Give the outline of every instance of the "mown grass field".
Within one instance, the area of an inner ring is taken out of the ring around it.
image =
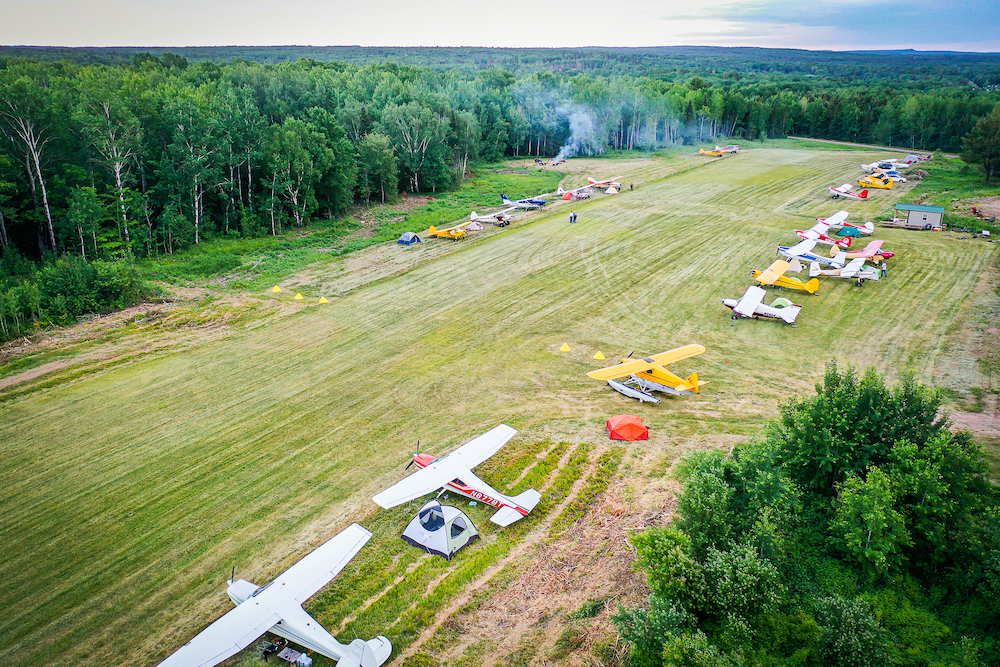
[[[858,221],[870,219],[906,190],[874,193],[868,202],[831,202],[826,186],[852,181],[859,165],[875,153],[760,149],[717,160],[699,157],[570,163],[580,174],[612,168],[637,190],[576,205],[580,222],[568,225],[569,204],[468,242],[334,299],[177,353],[150,355],[0,401],[0,507],[0,599],[4,662],[13,665],[154,665],[230,606],[223,587],[233,565],[240,576],[263,584],[353,520],[379,531],[375,544],[396,544],[406,513],[377,513],[369,497],[398,479],[419,438],[422,450],[441,454],[502,421],[521,431],[505,452],[511,461],[545,441],[603,447],[605,418],[622,411],[638,414],[654,427],[651,441],[634,447],[710,446],[755,434],[786,397],[810,391],[831,359],[861,367],[872,363],[891,376],[910,368],[924,381],[935,381],[941,361],[968,353],[958,342],[973,299],[996,260],[994,245],[902,230],[877,231],[895,253],[886,280],[855,289],[850,281],[826,280],[818,295],[781,293],[804,306],[796,329],[770,321],[732,321],[719,300],[743,294],[752,268],[763,269],[775,258],[775,245],[794,242],[791,232],[843,207]],[[641,406],[586,378],[598,349],[609,357],[652,353],[695,341],[709,352],[676,368],[711,382],[700,395]],[[411,638],[435,611],[416,607],[441,565],[428,565],[395,606],[374,605],[351,626],[376,633],[391,616],[415,609],[425,615],[398,631]],[[373,546],[349,579],[379,590],[419,557],[396,545],[403,559],[387,565]],[[312,610],[334,630],[351,610],[322,593]],[[958,392],[981,381],[972,362],[968,373],[948,376]],[[470,562],[505,540],[503,532],[468,551]],[[376,254],[422,252],[388,247]],[[330,279],[315,266],[310,281]],[[473,516],[478,525],[487,525],[486,513]],[[553,485],[559,472],[538,479]]]

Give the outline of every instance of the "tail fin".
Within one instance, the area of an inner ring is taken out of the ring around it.
[[[794,323],[800,309],[797,305],[783,308],[781,313],[781,317],[786,323],[790,324]]]
[[[845,266],[846,258],[846,253],[841,249],[832,260],[831,263],[836,266],[841,267]]]
[[[859,198],[863,199],[867,198],[869,193],[867,189],[863,189],[859,194]]]
[[[842,248],[850,248],[852,239],[849,237],[845,237],[838,240],[835,245]]]
[[[528,490],[511,498],[521,509],[525,510],[524,514],[515,507],[509,506],[504,506],[493,515],[490,520],[501,527],[505,527],[524,517],[528,513],[538,504],[541,494],[537,491],[533,489]]]
[[[566,191],[561,187],[563,186],[559,186],[557,189],[556,194],[561,197]]]
[[[696,372],[693,372],[685,381],[686,385],[691,388],[691,390],[698,394],[699,388],[699,381],[698,376]]]
[[[506,195],[502,193],[501,195],[502,203],[506,205],[513,205],[514,203],[513,201],[509,199]]]
[[[820,270],[821,272],[820,265],[816,262],[812,262],[810,265],[810,277],[814,277],[820,275]]]
[[[813,277],[808,281],[804,283],[804,286],[809,293],[814,294],[818,291],[819,287],[819,283],[818,278]]]
[[[470,221],[474,221],[476,220],[478,216],[476,211],[472,211],[470,215]]]
[[[437,230],[435,226],[431,225],[428,231],[429,231],[430,234],[434,234]]]

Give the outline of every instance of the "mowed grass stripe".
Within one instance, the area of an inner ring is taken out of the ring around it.
[[[420,437],[422,448],[439,454],[504,420],[529,436],[551,423],[592,426],[598,438],[603,417],[627,409],[655,423],[659,433],[749,433],[760,418],[744,408],[747,400],[765,407],[812,386],[831,357],[895,372],[909,365],[929,380],[942,333],[991,257],[993,246],[904,231],[878,232],[899,255],[886,280],[858,289],[826,279],[819,297],[780,292],[805,306],[798,330],[770,321],[731,321],[719,299],[741,295],[750,282],[748,271],[771,263],[776,245],[795,242],[790,230],[838,209],[864,210],[826,198],[826,187],[858,160],[856,154],[760,150],[720,160],[628,192],[578,205],[580,223],[569,226],[565,206],[532,222],[469,244],[406,273],[359,289],[341,299],[189,351],[110,370],[6,401],[0,439],[4,507],[0,572],[7,582],[0,599],[13,612],[0,625],[13,640],[2,650],[12,664],[27,664],[33,647],[41,647],[49,664],[108,664],[130,646],[123,664],[146,664],[169,653],[229,605],[222,588],[233,564],[241,576],[264,583],[371,506],[368,497],[395,480]],[[585,377],[597,348],[609,355],[648,354],[691,342],[703,343],[710,352],[677,366],[712,382],[701,395],[638,406]],[[777,169],[790,184],[804,159],[810,167],[793,189],[745,185],[758,174]],[[563,341],[574,347],[572,354],[556,351]]]

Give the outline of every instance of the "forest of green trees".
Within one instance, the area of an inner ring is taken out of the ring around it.
[[[691,455],[678,466],[684,486],[674,524],[634,534],[639,566],[647,572],[651,591],[648,607],[624,611],[615,618],[623,636],[632,642],[635,667],[820,666],[824,667],[941,666],[983,667],[1000,663],[1000,492],[989,480],[982,452],[967,432],[949,432],[938,392],[906,376],[892,388],[872,368],[860,376],[830,365],[815,397],[789,402],[761,438],[736,447],[730,456],[708,450]]]
[[[0,276],[0,337],[9,338],[50,308],[37,277],[41,264],[77,258],[114,262],[172,253],[211,238],[273,234],[343,215],[353,204],[390,200],[401,192],[438,192],[456,186],[474,161],[567,152],[595,155],[610,150],[647,150],[725,138],[776,138],[791,134],[957,152],[965,135],[1000,99],[992,84],[997,64],[988,58],[880,56],[894,65],[879,69],[879,58],[871,54],[821,54],[747,49],[713,50],[716,68],[707,67],[705,53],[613,50],[599,55],[557,50],[531,50],[494,53],[524,61],[517,74],[499,68],[433,68],[385,63],[356,64],[311,60],[266,64],[236,58],[230,62],[196,61],[171,53],[131,53],[129,59],[110,65],[46,59],[54,50],[2,49],[0,59],[0,242],[5,258]],[[118,300],[83,299],[79,309],[62,307],[45,318],[62,320]],[[549,69],[553,62],[568,63],[566,69]],[[65,50],[82,57],[96,51]]]

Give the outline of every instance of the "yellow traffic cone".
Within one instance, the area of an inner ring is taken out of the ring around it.
[[[564,343],[560,349],[560,351],[567,352],[571,351],[571,349],[569,345],[565,343]]]
[[[271,289],[272,294],[273,293],[278,293],[282,291],[280,287],[276,285]]]
[[[600,351],[599,351],[592,357],[596,360],[605,360],[606,356]]]
[[[319,303],[321,304],[325,304],[329,302],[328,301],[325,296],[319,299]]]
[[[294,300],[302,300],[304,297],[299,293],[297,293],[294,298]]]

